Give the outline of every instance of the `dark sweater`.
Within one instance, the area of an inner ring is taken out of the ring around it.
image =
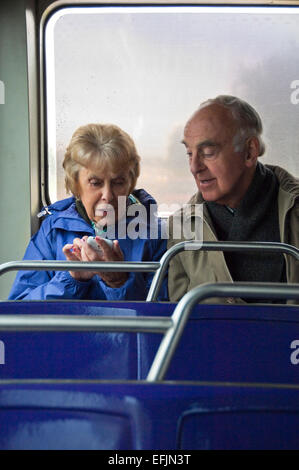
[[[258,163],[253,180],[240,205],[234,210],[213,202],[205,202],[219,240],[240,241],[262,241],[281,242],[280,236],[278,212],[278,191],[279,187],[277,179],[273,172],[260,163]],[[251,253],[225,252],[224,255],[231,274],[234,281],[255,282],[286,282],[285,263],[284,258],[282,254],[265,253]]]

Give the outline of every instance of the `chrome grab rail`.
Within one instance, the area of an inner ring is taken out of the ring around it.
[[[106,316],[100,317],[76,316],[72,317],[53,315],[0,315],[0,331],[114,331],[160,333],[164,335],[145,381],[152,382],[163,380],[180,339],[193,307],[202,300],[214,297],[236,297],[282,299],[299,299],[299,284],[293,284],[237,283],[219,283],[217,284],[204,284],[193,289],[186,294],[177,305],[171,317],[110,317]]]
[[[88,271],[131,272],[155,272],[160,266],[160,262],[99,262],[77,261],[51,260],[23,260],[21,261],[13,261],[1,264],[0,267],[0,276],[5,273],[10,271],[19,270],[45,271],[49,270],[66,271],[77,271],[84,270]]]
[[[216,297],[224,298],[225,297],[265,298],[272,299],[299,299],[299,284],[288,284],[274,283],[270,284],[262,283],[241,283],[237,282],[235,283],[204,284],[194,288],[184,295],[177,305],[171,317],[173,322],[172,326],[163,337],[147,377],[147,381],[153,382],[163,380],[189,317],[192,310],[196,304],[206,299]]]
[[[299,249],[289,244],[274,242],[235,242],[225,241],[205,242],[197,240],[192,240],[190,241],[184,241],[178,243],[165,252],[160,261],[160,266],[155,273],[147,296],[146,301],[151,302],[156,301],[159,293],[170,262],[174,256],[183,251],[191,251],[195,250],[210,251],[238,251],[255,252],[259,251],[268,252],[274,252],[287,254],[292,256],[299,260]]]
[[[151,317],[117,316],[113,317],[109,316],[100,316],[96,317],[84,316],[48,315],[20,315],[0,315],[0,331],[17,331],[22,332],[26,331],[53,332],[92,332],[127,332],[165,333],[172,325],[171,317]]]
[[[56,260],[27,260],[6,262],[0,265],[0,276],[10,271],[19,270],[55,270],[60,271],[79,270],[110,272],[155,272],[146,300],[148,302],[152,302],[156,301],[171,259],[177,254],[183,251],[191,251],[195,250],[210,251],[249,251],[278,252],[290,255],[299,260],[299,249],[291,245],[282,243],[268,242],[203,242],[195,240],[191,240],[178,243],[166,251],[159,262],[92,262]]]

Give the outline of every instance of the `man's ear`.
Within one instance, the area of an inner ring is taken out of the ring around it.
[[[256,163],[257,159],[260,153],[260,144],[258,138],[255,136],[251,136],[253,137],[248,138],[246,148],[246,164],[249,168],[250,167],[257,164]]]

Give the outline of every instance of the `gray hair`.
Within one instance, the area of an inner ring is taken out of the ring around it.
[[[259,145],[259,156],[263,155],[265,151],[265,145],[261,136],[263,129],[261,118],[255,109],[245,101],[237,97],[229,95],[220,95],[215,98],[207,100],[200,105],[200,109],[212,104],[218,104],[230,110],[233,118],[238,123],[239,129],[234,139],[235,151],[241,151],[246,139],[252,136],[258,137]]]

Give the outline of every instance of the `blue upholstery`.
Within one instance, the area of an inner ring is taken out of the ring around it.
[[[299,449],[298,436],[299,412],[298,389],[285,387],[243,386],[219,384],[202,384],[182,385],[171,383],[160,384],[128,383],[116,383],[14,384],[9,385],[0,383],[0,449],[112,449],[116,450],[161,449]]]
[[[120,380],[145,377],[162,335],[114,333],[30,333],[0,332],[0,339],[5,347],[5,363],[0,365],[0,449],[158,449],[298,449],[299,399],[298,367],[291,362],[291,343],[299,337],[299,311],[297,307],[242,305],[238,306],[200,305],[195,307],[166,376],[174,382],[147,384],[141,381],[125,383]],[[0,314],[126,315],[167,316],[172,314],[175,305],[138,302],[127,303],[63,302],[2,302],[0,306]],[[104,383],[96,379],[117,380],[111,383]],[[194,382],[177,383],[182,379]],[[33,378],[49,380],[27,380]],[[74,380],[52,380],[53,378]]]
[[[293,365],[290,359],[293,350],[290,346],[293,340],[299,339],[299,308],[291,306],[215,305],[198,305],[194,310],[187,324],[176,352],[166,375],[166,379],[179,380],[211,380],[244,382],[299,383],[299,366]],[[160,340],[158,336],[150,335],[140,335],[140,377],[145,378],[157,348]]]
[[[293,340],[299,339],[299,308],[291,306],[215,305],[198,305],[191,316],[169,369],[166,378],[178,380],[211,380],[248,382],[299,383],[298,366],[291,363],[290,357],[292,353],[290,345]],[[5,364],[0,364],[0,378],[57,378],[90,379],[128,379],[145,378],[160,341],[162,335],[146,334],[110,333],[70,333],[66,332],[32,333],[8,333],[0,332],[0,340],[5,344]],[[118,302],[103,303],[89,302],[4,302],[0,304],[0,314],[35,314],[96,315],[171,316],[175,304],[135,302],[130,303]]]
[[[113,379],[134,379],[137,375],[137,347],[136,334],[114,333],[40,332],[0,332],[0,338],[5,346],[5,364],[0,366],[0,378],[65,378],[88,379],[92,378]],[[97,315],[136,315],[136,310],[128,308],[99,307],[95,302],[29,302],[22,301],[0,303],[0,314],[11,314],[80,315],[92,316]]]

